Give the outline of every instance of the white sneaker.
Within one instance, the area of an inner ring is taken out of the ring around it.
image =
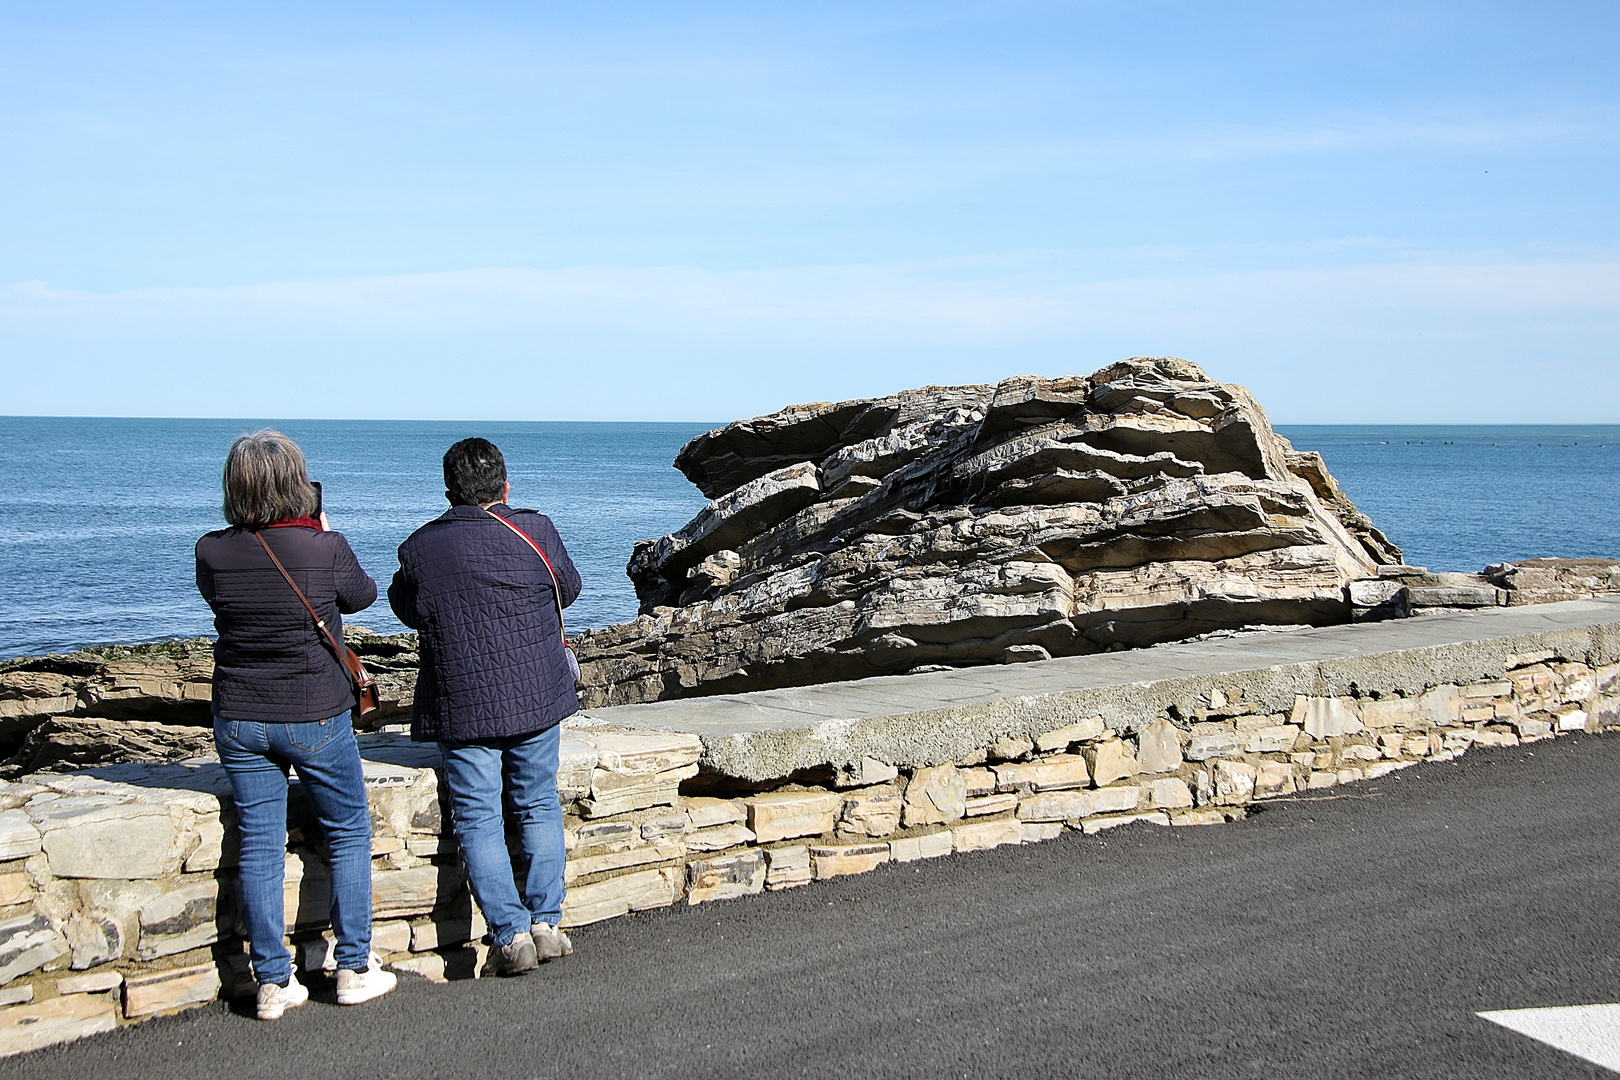
[[[294,976],[284,988],[273,983],[259,983],[257,994],[257,1019],[266,1021],[280,1019],[285,1011],[305,1004],[309,997],[308,990]]]
[[[339,1005],[356,1005],[384,995],[394,990],[397,984],[397,975],[382,969],[380,959],[377,954],[371,953],[368,968],[363,971],[340,969],[337,975],[337,1000]]]
[[[534,941],[539,960],[544,961],[550,959],[572,955],[573,949],[570,939],[563,931],[552,925],[541,922],[534,923],[531,929],[531,935]]]

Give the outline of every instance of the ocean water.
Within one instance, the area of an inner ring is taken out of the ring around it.
[[[94,645],[212,634],[211,614],[195,590],[192,545],[202,533],[221,526],[219,476],[225,452],[236,435],[275,425],[301,443],[333,525],[347,536],[365,569],[385,588],[397,564],[394,550],[411,530],[444,510],[440,457],[451,442],[474,434],[496,441],[507,458],[514,503],[551,514],[585,580],[585,593],[569,613],[570,629],[605,625],[634,616],[635,599],[624,569],[634,542],[679,528],[703,505],[703,496],[670,465],[679,446],[711,424],[491,423],[102,419],[0,417],[0,658]],[[1346,491],[1405,552],[1409,562],[1438,569],[1478,570],[1489,562],[1542,555],[1620,557],[1620,425],[1594,427],[1281,427],[1298,448],[1319,450]],[[383,633],[401,629],[383,600],[350,620]]]

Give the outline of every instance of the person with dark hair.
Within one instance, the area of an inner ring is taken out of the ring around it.
[[[444,456],[443,468],[449,511],[415,531],[398,549],[400,566],[388,590],[389,603],[401,622],[419,632],[420,669],[412,711],[412,739],[439,743],[454,825],[472,890],[489,928],[489,970],[500,975],[520,975],[536,969],[540,961],[571,954],[571,941],[558,927],[564,893],[564,836],[556,786],[560,721],[579,710],[575,676],[563,636],[560,611],[580,596],[581,581],[551,520],[534,510],[512,510],[504,457],[487,439],[471,438],[455,443]],[[516,873],[506,839],[503,798],[513,807],[524,865]]]
[[[371,824],[363,773],[352,724],[357,689],[299,592],[341,642],[343,613],[362,611],[376,600],[376,584],[362,569],[343,535],[330,530],[300,447],[280,432],[266,430],[238,438],[228,453],[223,476],[225,529],[206,534],[195,546],[197,587],[214,612],[217,634],[212,692],[215,743],[233,791],[240,835],[239,884],[257,990],[257,1018],[271,1021],[308,1000],[308,991],[295,977],[283,939],[288,773],[294,767],[317,813],[331,858],[330,917],[336,940],[337,1002],[351,1006],[388,993],[397,983],[371,950]]]

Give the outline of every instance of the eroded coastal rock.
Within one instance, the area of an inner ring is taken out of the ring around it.
[[[1340,490],[1319,454],[1297,451],[1271,428],[1261,408],[1242,387],[1214,382],[1196,365],[1176,358],[1133,358],[1084,377],[1016,377],[994,385],[927,387],[877,399],[802,405],[698,435],[674,462],[712,501],[682,530],[638,544],[628,568],[643,609],[635,621],[580,635],[587,708],[899,673],[920,667],[1021,661],[1154,644],[1239,626],[1336,623],[1352,617],[1349,588],[1402,556]]]

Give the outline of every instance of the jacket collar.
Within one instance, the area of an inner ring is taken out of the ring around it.
[[[484,509],[476,505],[457,505],[451,507],[442,515],[440,520],[462,520],[483,519],[487,517]],[[512,514],[512,509],[504,503],[496,503],[488,510],[504,518]]]

